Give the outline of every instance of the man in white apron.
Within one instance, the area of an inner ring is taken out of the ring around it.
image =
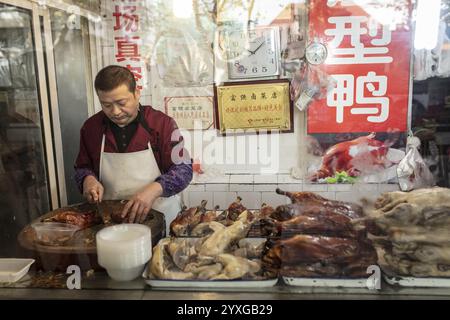
[[[149,106],[141,106],[139,102],[140,94],[133,75],[128,69],[118,66],[108,66],[101,70],[95,78],[95,87],[103,110],[86,120],[81,130],[80,149],[75,166],[75,178],[80,189],[88,201],[92,203],[108,200],[128,199],[121,216],[128,222],[142,223],[152,208],[165,214],[167,227],[181,209],[181,202],[178,193],[188,186],[192,178],[192,165],[188,153],[183,147],[183,140],[173,119]]]

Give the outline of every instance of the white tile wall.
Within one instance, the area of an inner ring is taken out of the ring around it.
[[[328,191],[351,191],[353,189],[353,185],[351,184],[328,184]]]
[[[237,184],[230,184],[230,191],[254,191],[254,187],[253,184],[239,184],[235,183]]]
[[[397,184],[366,184],[360,183],[352,185],[350,184],[327,184],[301,183],[301,180],[292,179],[289,175],[269,175],[265,176],[257,175],[226,175],[208,181],[208,183],[203,183],[191,184],[183,193],[183,197],[187,206],[196,206],[200,204],[203,199],[208,201],[208,208],[212,208],[216,205],[219,205],[221,209],[226,209],[236,198],[239,194],[243,200],[244,205],[250,209],[259,209],[262,203],[266,203],[275,207],[282,204],[290,203],[288,197],[276,194],[275,190],[278,186],[281,190],[294,192],[305,191],[315,192],[324,197],[333,200],[347,201],[359,203],[361,198],[366,198],[370,200],[375,200],[381,193],[391,191],[399,190]],[[216,183],[209,183],[213,181]]]
[[[295,179],[290,176],[292,175],[286,175],[282,174],[284,175],[278,175],[278,184],[299,184],[304,182],[301,180]]]
[[[369,191],[377,193],[378,191],[378,184],[370,184],[356,183],[358,184],[353,184],[352,190],[358,190],[362,191],[369,192]]]
[[[207,209],[213,209],[214,207],[213,194],[212,192],[189,192],[187,197],[185,197],[185,205],[189,207],[194,207],[200,205],[203,200],[207,200],[207,206],[206,204]]]
[[[227,209],[229,205],[237,199],[237,193],[235,192],[214,192],[213,195],[214,206],[219,205],[220,209],[223,210]]]
[[[278,176],[276,175],[254,175],[254,183],[257,184],[277,184],[278,180]]]
[[[276,194],[275,192],[262,192],[261,195],[261,203],[265,203],[272,206],[273,207],[290,203],[290,199],[287,197],[283,195]]]
[[[335,195],[335,200],[350,202],[359,202],[360,196],[362,196],[358,193],[352,192],[336,192]]]
[[[245,184],[254,184],[253,175],[230,175],[230,184],[240,184],[244,183]]]
[[[205,184],[205,191],[229,191],[230,184],[211,184],[207,183],[209,184]]]
[[[261,206],[261,200],[262,198],[261,193],[255,192],[239,192],[236,194],[242,198],[242,203],[246,208],[251,209],[259,209]]]
[[[303,191],[303,185],[301,184],[282,184],[278,186],[280,187],[279,188],[284,191],[296,192],[300,192]]]
[[[255,184],[254,187],[253,186],[255,192],[260,192],[264,191],[271,192],[275,192],[275,191],[278,186],[277,184]]]
[[[230,182],[230,175],[224,175],[222,176],[218,176],[207,180],[207,183],[227,184]]]
[[[188,186],[185,190],[185,192],[200,192],[205,191],[205,186],[204,184],[198,185],[192,184]]]
[[[380,193],[387,192],[395,191],[399,191],[400,190],[398,184],[379,184],[378,187]]]
[[[328,190],[328,186],[325,184],[304,184],[303,187],[303,191],[316,192],[324,192]]]

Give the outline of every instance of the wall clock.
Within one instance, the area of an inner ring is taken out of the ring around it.
[[[280,59],[280,32],[279,27],[258,27],[248,30],[230,30],[227,34],[227,55],[228,75],[229,79],[237,79],[260,78],[280,75],[280,69],[279,65]]]
[[[327,49],[325,45],[321,43],[317,42],[312,42],[312,43],[308,45],[305,51],[305,56],[306,60],[309,64],[316,65],[321,64],[326,60],[327,56]]]

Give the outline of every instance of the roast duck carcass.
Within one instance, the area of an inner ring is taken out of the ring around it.
[[[270,216],[260,220],[261,233],[273,237],[267,244],[263,258],[263,269],[272,271],[279,269],[282,276],[299,277],[336,277],[346,278],[366,276],[367,266],[377,263],[377,254],[371,243],[367,238],[366,225],[360,221],[364,218],[361,206],[339,201],[329,200],[311,192],[287,192],[277,189],[277,193],[288,196],[291,200],[291,204],[279,206],[271,212]]]
[[[197,225],[200,223],[203,214],[206,213],[206,208],[207,201],[203,200],[199,206],[190,208],[183,207],[182,211],[178,214],[176,218],[171,222],[170,227],[170,234],[173,236],[186,236],[190,235],[190,231]]]
[[[376,264],[377,260],[377,256],[376,252],[370,243],[359,240],[346,238],[306,235],[301,234],[288,238],[275,241],[268,241],[265,253],[262,259],[263,268],[267,270],[278,270],[282,276],[303,277],[366,277],[367,266]]]
[[[371,173],[388,167],[392,163],[386,158],[389,148],[389,144],[375,139],[375,132],[368,135],[356,138],[356,139],[339,143],[329,148],[323,156],[320,169],[310,177],[310,181],[316,181],[320,179],[330,177],[339,172],[345,172],[350,176],[354,177],[359,176],[363,173]]]
[[[387,274],[418,277],[450,277],[450,189],[438,187],[419,189],[408,192],[397,191],[385,193],[380,196],[372,207],[367,208],[368,213],[363,221],[371,220],[381,230],[378,234],[369,234],[379,252],[381,265]]]
[[[275,210],[266,208],[265,210],[270,212],[270,216],[261,216],[259,224],[255,224],[254,228],[259,227],[263,236],[280,236],[285,237],[297,234],[313,234],[354,238],[360,236],[365,236],[365,226],[361,225],[356,229],[351,221],[362,218],[362,208],[355,204],[332,200],[327,199],[311,192],[287,192],[277,189],[276,193],[288,196],[291,200],[292,204],[278,206]]]
[[[44,222],[54,222],[65,223],[78,226],[81,228],[88,228],[98,224],[102,223],[101,217],[98,216],[95,210],[84,212],[66,211],[55,214],[55,215],[44,220]]]

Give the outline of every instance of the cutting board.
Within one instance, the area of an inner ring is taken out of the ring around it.
[[[71,239],[62,246],[53,246],[40,244],[36,240],[36,235],[31,225],[37,222],[41,222],[59,213],[67,211],[73,211],[82,213],[96,210],[96,204],[81,203],[61,208],[48,212],[32,222],[21,231],[18,236],[18,241],[21,246],[28,251],[31,256],[36,259],[36,265],[38,269],[43,269],[49,271],[65,271],[69,265],[78,265],[83,270],[96,269],[100,269],[97,262],[95,238],[96,233],[107,226],[101,224],[97,225],[77,231]],[[155,210],[151,210],[144,224],[151,228],[152,236],[152,245],[154,246],[159,240],[165,236],[165,219],[162,213]],[[104,205],[112,214],[121,212],[126,202],[119,200],[105,200]]]

